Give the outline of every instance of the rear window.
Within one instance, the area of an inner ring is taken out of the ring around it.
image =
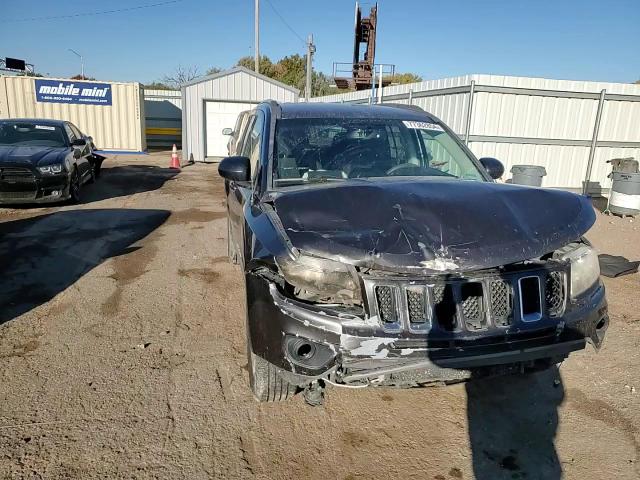
[[[0,122],[0,145],[7,146],[37,146],[60,147],[66,146],[66,140],[62,129],[58,126],[50,125],[34,122],[6,122]]]

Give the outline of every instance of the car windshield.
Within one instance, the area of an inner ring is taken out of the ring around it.
[[[273,173],[274,186],[283,186],[315,182],[328,182],[359,178],[370,178],[410,176],[415,177],[443,177],[481,181],[485,179],[476,165],[454,138],[437,123],[391,119],[330,118],[326,119],[282,119],[277,122],[276,127]]]
[[[62,147],[66,146],[65,136],[62,130],[59,126],[42,124],[35,122],[9,122],[5,121],[0,123],[0,146],[35,146]]]

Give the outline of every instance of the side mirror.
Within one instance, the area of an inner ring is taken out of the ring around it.
[[[72,141],[72,146],[86,146],[87,142],[86,139],[82,138],[79,138]]]
[[[249,158],[241,156],[233,156],[224,158],[219,165],[218,169],[219,175],[228,180],[241,182],[250,180],[250,162]]]
[[[479,160],[492,179],[498,179],[504,175],[505,169],[503,164],[498,160],[494,158],[490,157],[484,157]]]
[[[233,134],[233,130],[230,128],[225,128],[222,130],[222,134],[228,136],[232,135]]]

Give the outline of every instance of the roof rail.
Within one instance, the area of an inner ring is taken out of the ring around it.
[[[417,105],[402,104],[398,103],[399,104],[392,103],[388,103],[386,104],[381,104],[384,106],[391,106],[405,109],[410,110],[417,111],[423,113],[427,113],[424,109]]]

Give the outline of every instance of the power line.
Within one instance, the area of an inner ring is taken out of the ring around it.
[[[88,12],[73,14],[25,18],[19,19],[8,19],[0,20],[0,23],[19,22],[25,22],[46,20],[50,20],[74,18],[88,16],[93,16],[117,13],[162,6],[178,3],[185,0],[168,0],[161,2],[117,9],[94,12]]]
[[[270,0],[266,0],[266,1],[283,23],[306,47],[307,43],[291,26],[290,26],[284,18],[278,11]]]

